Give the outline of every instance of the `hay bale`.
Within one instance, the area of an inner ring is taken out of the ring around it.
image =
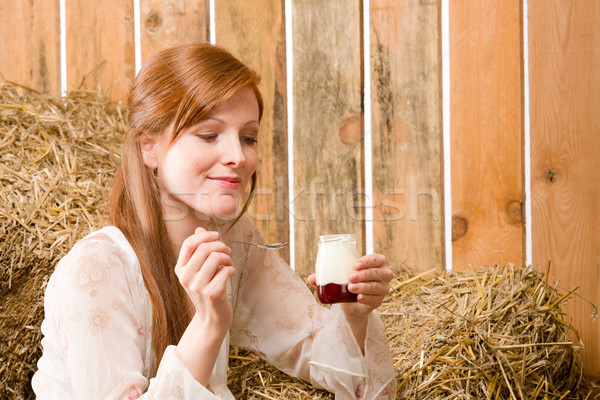
[[[127,123],[122,109],[93,92],[73,92],[63,99],[51,98],[15,84],[0,82],[0,228],[0,331],[4,332],[0,346],[0,398],[15,399],[34,398],[29,382],[41,353],[40,325],[43,317],[43,291],[54,266],[79,238],[102,225],[104,197],[119,163],[120,145]],[[392,349],[399,384],[398,399],[487,399],[583,399],[591,393],[580,362],[577,331],[562,319],[560,306],[570,295],[547,283],[545,274],[512,266],[492,266],[473,272],[448,275],[432,271],[418,275],[402,269],[391,283],[392,290],[380,310]],[[333,399],[333,395],[290,377],[253,355],[235,348],[230,353],[229,385],[237,399]]]
[[[111,182],[119,162],[121,141],[126,127],[122,108],[116,104],[103,100],[99,93],[80,91],[72,92],[63,99],[44,96],[33,90],[8,82],[0,82],[0,227],[0,330],[4,339],[0,342],[0,398],[33,398],[29,382],[41,353],[40,342],[41,338],[40,325],[43,318],[43,290],[55,264],[79,238],[98,227],[101,222],[105,193]]]
[[[379,310],[385,325],[393,356],[398,384],[397,399],[594,399],[591,385],[583,373],[579,351],[579,336],[575,328],[564,321],[560,307],[573,293],[560,293],[556,286],[549,285],[544,274],[525,268],[510,265],[482,267],[476,271],[447,274],[434,270],[419,274],[402,269],[391,282],[392,291]],[[291,378],[249,353],[234,348],[231,353],[229,385],[235,395],[250,399],[333,399],[333,395],[313,389],[308,383]]]
[[[392,292],[380,311],[384,320],[393,352],[399,385],[397,398],[434,399],[582,399],[592,395],[589,383],[584,375],[579,352],[581,345],[577,330],[563,319],[560,305],[571,296],[571,292],[563,293],[547,281],[547,275],[531,269],[509,266],[491,266],[468,272],[459,272],[448,275],[432,271],[416,275],[404,271],[392,285]]]
[[[267,362],[244,350],[233,347],[230,352],[230,357],[228,369],[228,386],[236,399],[264,399],[281,400],[285,399],[328,400],[334,400],[333,394],[321,389],[317,389],[307,382],[294,378],[282,372]]]

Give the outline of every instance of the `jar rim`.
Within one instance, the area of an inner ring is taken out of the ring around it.
[[[332,234],[330,235],[321,235],[320,234],[318,244],[325,243],[336,243],[351,242],[355,242],[356,240],[356,235],[354,234]]]

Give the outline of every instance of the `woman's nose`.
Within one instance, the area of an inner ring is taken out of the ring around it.
[[[227,136],[227,140],[225,140],[221,149],[223,163],[225,164],[242,165],[246,160],[246,158],[242,144],[237,133],[233,133]]]

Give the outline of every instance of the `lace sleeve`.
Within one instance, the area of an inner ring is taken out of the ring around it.
[[[395,397],[395,386],[394,371],[388,344],[383,326],[377,313],[373,311],[369,318],[364,357],[339,304],[328,309],[319,305],[305,284],[276,253],[250,247],[244,273],[241,278],[231,335],[232,344],[253,352],[288,374],[311,382],[336,394],[336,399],[374,398],[391,399]],[[264,238],[250,221],[246,221],[246,239],[257,242],[265,242]]]
[[[69,398],[68,392],[76,399],[164,399],[168,398],[187,399],[219,399],[195,380],[179,360],[171,346],[166,351],[158,368],[155,379],[148,380],[148,374],[153,368],[145,364],[147,351],[145,335],[150,333],[145,328],[149,325],[137,311],[140,299],[135,297],[141,293],[136,290],[135,274],[130,273],[133,267],[125,252],[109,240],[90,238],[78,243],[70,253],[60,261],[47,287],[45,308],[46,316],[43,326],[45,337],[44,355],[38,364],[39,369],[32,383],[39,399],[48,398]],[[67,378],[63,380],[64,387],[60,387],[60,376]],[[62,391],[60,397],[54,395]]]

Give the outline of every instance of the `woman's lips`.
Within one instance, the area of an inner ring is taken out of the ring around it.
[[[231,189],[238,189],[241,181],[239,178],[227,177],[213,177],[209,178],[209,179],[218,185],[224,188]]]

